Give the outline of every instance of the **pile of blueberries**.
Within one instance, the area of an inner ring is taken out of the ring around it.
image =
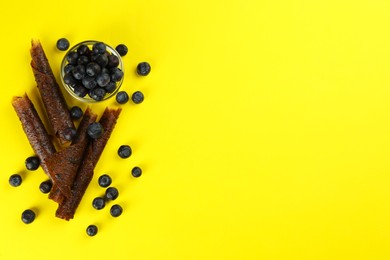
[[[64,68],[64,75],[63,79],[66,84],[70,86],[74,93],[79,97],[83,98],[87,95],[96,101],[100,101],[104,99],[105,95],[115,91],[118,82],[122,80],[124,76],[124,72],[118,67],[119,63],[119,58],[115,55],[107,51],[106,43],[98,42],[93,45],[91,50],[87,45],[81,45],[74,51],[67,54],[66,59],[68,63]],[[137,74],[141,76],[147,76],[151,70],[151,65],[147,62],[140,62],[137,66]],[[124,104],[128,102],[129,98],[128,94],[124,91],[119,91],[116,96],[116,101],[120,104]],[[62,51],[68,50],[70,43],[66,38],[62,38],[57,41],[57,48]],[[142,92],[137,91],[132,94],[132,101],[136,104],[143,102],[144,97]],[[115,49],[122,57],[126,55],[128,51],[127,45],[119,44]]]

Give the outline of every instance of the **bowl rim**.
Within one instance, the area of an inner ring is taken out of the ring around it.
[[[66,52],[62,60],[60,67],[60,78],[62,85],[71,96],[76,99],[83,102],[90,103],[97,103],[105,101],[116,95],[122,85],[125,75],[124,66],[122,58],[118,52],[113,47],[106,43],[102,41],[94,40],[85,40],[74,45]],[[107,93],[103,99],[99,101],[95,100],[91,98],[80,97],[74,93],[73,88],[69,85],[64,82],[64,78],[65,74],[64,69],[68,63],[66,58],[68,54],[76,50],[79,46],[84,45],[89,46],[99,42],[103,42],[106,46],[108,52],[118,57],[119,63],[118,67],[124,73],[122,79],[116,83],[116,87],[114,91],[110,93]]]

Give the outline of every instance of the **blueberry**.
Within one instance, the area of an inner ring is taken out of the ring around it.
[[[151,69],[151,67],[149,63],[145,62],[142,62],[137,65],[137,71],[138,75],[142,76],[146,76],[150,73]]]
[[[104,208],[105,206],[105,200],[103,199],[104,198],[98,197],[94,199],[92,205],[95,209],[100,210]]]
[[[108,59],[106,55],[102,54],[98,54],[95,61],[97,63],[102,67],[106,67],[108,63]]]
[[[108,62],[107,66],[112,68],[113,67],[117,67],[119,64],[119,60],[117,56],[113,55],[109,55],[108,58]]]
[[[99,74],[96,78],[96,81],[99,86],[104,87],[110,82],[110,78],[109,74],[103,73]]]
[[[120,157],[125,159],[126,158],[130,157],[132,153],[132,150],[130,146],[128,145],[121,145],[118,150],[118,154]]]
[[[95,236],[97,234],[98,230],[97,226],[95,225],[89,225],[86,230],[87,235],[90,236]]]
[[[93,52],[95,53],[104,54],[106,51],[106,45],[102,42],[98,42],[94,44],[92,48]]]
[[[110,208],[110,213],[113,217],[117,217],[121,215],[123,211],[122,207],[120,205],[116,204],[114,205]]]
[[[65,38],[62,38],[58,40],[56,44],[57,49],[63,51],[67,50],[68,49],[70,45],[69,41]]]
[[[14,187],[17,187],[21,185],[22,181],[22,179],[20,175],[18,174],[14,174],[10,176],[9,180],[9,184]]]
[[[74,67],[72,71],[72,74],[75,79],[80,80],[83,78],[84,78],[85,74],[86,74],[85,67],[84,65],[78,65]]]
[[[78,54],[81,55],[87,55],[91,52],[90,51],[89,47],[83,44],[84,45],[80,45],[77,49]]]
[[[30,209],[26,209],[28,210],[23,211],[21,219],[22,219],[22,220],[25,224],[29,224],[33,222],[34,221],[36,216],[35,212]]]
[[[137,91],[135,92],[134,92],[132,96],[132,100],[135,104],[139,104],[143,102],[144,100],[144,96],[142,92],[138,91]]]
[[[123,44],[118,44],[120,45],[116,46],[115,50],[116,48],[116,50],[120,55],[121,56],[125,56],[127,54],[128,50],[127,46]]]
[[[70,110],[70,114],[71,118],[75,120],[79,119],[83,116],[83,112],[81,108],[77,106],[73,106]]]
[[[124,104],[128,102],[129,98],[128,94],[126,93],[128,92],[122,91],[121,91],[117,93],[116,97],[116,101],[120,104]]]
[[[90,61],[92,62],[96,62],[97,59],[99,55],[98,53],[92,53],[90,56]]]
[[[106,188],[110,186],[112,182],[112,180],[110,176],[106,174],[99,176],[98,182],[99,186]]]
[[[91,138],[96,139],[102,136],[104,130],[102,126],[99,122],[94,122],[89,125],[87,131],[88,134]]]
[[[95,88],[97,85],[96,79],[92,77],[86,76],[82,79],[82,84],[85,88],[90,89],[90,90]]]
[[[86,71],[87,75],[93,77],[97,75],[101,72],[101,66],[94,62],[89,62],[91,63],[88,63],[86,67]]]
[[[79,57],[79,54],[76,52],[70,52],[67,56],[67,60],[69,64],[71,64],[76,65]]]
[[[46,194],[50,192],[52,187],[52,183],[51,180],[48,180],[43,182],[39,185],[39,189],[42,193]]]
[[[132,169],[132,170],[131,172],[133,177],[136,177],[137,178],[141,176],[142,174],[142,169],[140,167],[136,166]]]
[[[118,68],[114,68],[112,69],[111,70],[111,80],[117,82],[121,80],[123,78],[124,74],[122,70]]]
[[[71,64],[67,64],[64,68],[64,73],[66,74],[71,73],[74,67],[75,66]]]
[[[77,81],[72,74],[73,73],[67,73],[69,74],[65,74],[63,79],[65,83],[66,84],[72,86],[74,86],[77,82]]]
[[[106,93],[105,89],[100,87],[97,87],[95,88],[91,90],[90,89],[89,96],[96,101],[100,101],[103,100],[104,97]]]
[[[105,89],[107,93],[111,93],[115,91],[116,87],[116,82],[110,81],[105,87]]]
[[[28,157],[25,161],[25,165],[27,169],[28,170],[32,171],[37,170],[40,164],[40,162],[39,158],[35,156],[30,156],[32,157]]]
[[[119,195],[119,191],[114,187],[109,187],[108,189],[107,187],[105,194],[105,198],[108,200],[115,200]]]
[[[80,85],[76,85],[73,87],[73,91],[77,96],[81,97],[85,97],[88,92],[88,88],[87,90],[84,86]]]
[[[89,63],[89,58],[87,56],[83,55],[79,57],[77,63],[80,65],[85,65]]]
[[[112,55],[107,49],[104,54],[108,59],[110,55]]]
[[[76,129],[72,127],[67,127],[69,128],[64,129],[63,134],[64,139],[68,141],[72,141],[76,135],[77,133]]]
[[[101,71],[101,73],[103,73],[110,74],[110,70],[108,68],[104,67],[103,67]]]

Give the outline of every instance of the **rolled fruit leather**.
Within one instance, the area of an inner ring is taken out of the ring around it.
[[[48,169],[45,163],[46,159],[56,152],[55,148],[35,108],[33,104],[29,98],[27,94],[22,97],[13,97],[12,101],[12,105],[19,118],[23,129],[34,152],[39,158],[41,162],[41,165],[46,174],[53,180],[54,177]]]
[[[72,141],[74,136],[68,134],[71,133],[76,133],[75,128],[68,109],[65,99],[55,78],[42,46],[40,42],[36,40],[33,40],[30,52],[32,60],[31,65],[36,82],[51,126],[57,138],[59,138],[61,145]]]
[[[63,219],[68,220],[72,219],[79,204],[93,176],[95,167],[107,143],[114,128],[121,111],[120,108],[115,110],[113,109],[106,108],[99,122],[103,127],[104,131],[102,136],[97,139],[90,139],[89,143],[86,149],[83,160],[80,166],[72,187],[72,194],[70,198],[66,198],[59,206],[56,212],[56,216]]]
[[[96,121],[97,115],[93,113],[89,107],[85,111],[78,128],[77,134],[70,146],[48,157],[45,161],[46,165],[48,165],[49,170],[55,172],[55,177],[57,178],[57,182],[53,186],[48,197],[58,203],[62,203],[63,199],[71,197],[71,190],[78,168],[79,168],[88,143],[88,139],[87,129],[90,124]]]

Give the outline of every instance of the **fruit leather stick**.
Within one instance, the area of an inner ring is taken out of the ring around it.
[[[55,134],[59,139],[61,144],[71,141],[69,138],[69,132],[75,128],[69,112],[65,99],[55,78],[52,71],[41,44],[39,41],[32,41],[32,46],[30,52],[32,60],[31,65],[36,82],[43,102],[45,107],[50,124]]]
[[[89,184],[92,179],[95,167],[113,130],[119,116],[121,109],[114,110],[112,109],[106,108],[99,122],[103,126],[104,132],[100,138],[96,139],[90,139],[88,146],[84,155],[83,161],[81,164],[73,184],[71,197],[68,199],[64,199],[63,203],[60,204],[56,212],[56,216],[63,219],[68,220],[72,219],[79,204]]]
[[[88,126],[92,123],[96,121],[97,115],[92,112],[90,108],[87,108],[82,119],[78,128],[77,134],[71,145],[63,150],[56,153],[46,159],[46,163],[49,167],[49,169],[55,172],[55,176],[57,180],[53,185],[52,189],[48,197],[58,203],[62,203],[62,202],[65,197],[69,198],[71,195],[71,188],[73,184],[76,175],[86,149],[88,142],[88,137],[87,132]]]
[[[46,164],[44,163],[46,158],[47,158],[56,152],[55,148],[33,104],[29,98],[27,94],[22,97],[13,97],[12,104],[20,120],[21,124],[30,144],[33,149],[35,154],[40,158],[42,168],[49,177],[53,180],[53,176],[48,169]]]

